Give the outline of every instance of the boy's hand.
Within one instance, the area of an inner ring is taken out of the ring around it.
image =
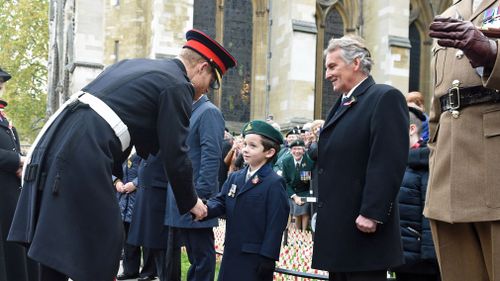
[[[274,274],[275,265],[275,261],[272,259],[265,257],[264,257],[262,262],[259,264],[257,269],[257,273],[260,278],[260,280],[272,280],[273,272]]]
[[[190,211],[194,216],[194,220],[197,221],[201,220],[207,216],[207,207],[202,201],[199,197],[196,204]]]

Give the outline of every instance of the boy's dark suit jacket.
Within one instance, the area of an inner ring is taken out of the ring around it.
[[[288,199],[286,194],[284,180],[273,171],[271,164],[266,164],[257,171],[252,178],[245,183],[247,168],[238,171],[231,174],[218,195],[207,202],[208,210],[208,219],[226,214],[226,234],[224,252],[218,279],[220,281],[231,281],[235,280],[244,281],[262,281],[267,279],[261,278],[258,274],[259,267],[271,260],[278,260],[281,244],[282,235],[287,223],[289,211]],[[232,186],[236,186],[234,197],[229,195]]]

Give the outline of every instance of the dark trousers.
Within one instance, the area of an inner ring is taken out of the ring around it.
[[[159,262],[164,264],[163,272],[158,271],[158,275],[161,281],[181,281],[181,249],[182,243],[179,229],[172,227],[168,227],[168,231],[167,248],[165,252],[165,256],[163,258],[164,261],[161,261],[162,257],[155,255],[155,260],[158,265]]]
[[[68,277],[61,273],[49,267],[43,266],[45,265],[40,265],[40,268],[39,281],[68,281]]]
[[[123,249],[124,247],[123,270],[123,274],[130,275],[134,275],[139,273],[140,266],[141,260],[141,247],[124,243]],[[156,276],[156,269],[154,257],[149,248],[142,247],[142,256],[144,264],[142,269],[140,273],[140,277]],[[125,235],[127,236],[130,227],[130,223],[124,222]]]
[[[210,281],[214,280],[216,259],[215,253],[213,228],[194,228],[190,229],[186,228],[180,228],[180,232],[182,237],[182,240],[185,244],[189,260],[191,265],[186,276],[188,281]]]
[[[441,281],[440,276],[437,272],[437,274],[424,274],[408,273],[396,272],[396,281]]]
[[[339,272],[335,273],[333,272],[329,272],[329,280],[332,281],[387,281],[387,273],[384,269],[383,271],[374,271],[352,272]]]

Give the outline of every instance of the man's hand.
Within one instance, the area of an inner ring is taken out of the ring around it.
[[[137,189],[135,185],[134,186],[133,182],[129,182],[124,185],[123,186],[123,192],[125,193],[129,193],[133,192]]]
[[[115,186],[115,190],[116,188],[117,192],[123,193],[124,191],[124,185],[122,181],[121,180],[117,180],[119,181],[116,181]]]
[[[294,200],[295,204],[299,205],[300,206],[304,204],[299,196],[295,195],[292,199]]]
[[[23,169],[24,168],[20,167],[16,170],[16,176],[19,178],[23,177],[22,176],[22,171]]]
[[[190,211],[194,216],[194,220],[197,221],[201,220],[207,216],[207,207],[202,201],[199,197],[196,204]]]
[[[495,41],[491,40],[487,37],[470,21],[464,21],[452,18],[436,16],[431,24],[429,35],[434,38],[438,39],[438,44],[444,47],[452,47],[462,50],[467,57],[474,68],[481,66],[492,68],[496,60],[497,52],[497,46]]]
[[[359,230],[366,233],[373,233],[375,232],[377,227],[377,223],[373,220],[365,217],[361,215],[359,215],[356,220],[356,225]]]

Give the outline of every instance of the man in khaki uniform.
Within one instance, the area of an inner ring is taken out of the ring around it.
[[[438,39],[433,49],[433,62],[435,90],[430,113],[430,133],[429,146],[431,150],[429,187],[424,215],[431,219],[431,227],[441,269],[443,281],[463,281],[500,280],[500,92],[500,58],[498,50],[499,44],[494,32],[485,32],[489,38],[478,29],[489,26],[500,28],[500,18],[497,19],[499,0],[462,0],[456,2],[440,16],[435,18],[430,27],[430,36]]]

